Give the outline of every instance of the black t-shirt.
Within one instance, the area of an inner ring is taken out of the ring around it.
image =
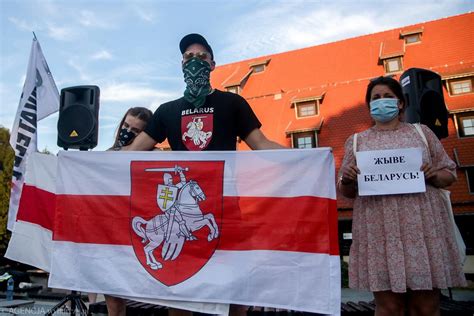
[[[207,96],[204,105],[197,109],[193,105],[182,98],[163,104],[157,109],[145,128],[145,132],[160,144],[167,138],[172,150],[190,150],[194,151],[207,150],[235,150],[237,137],[244,139],[256,128],[260,128],[261,124],[246,100],[237,94],[216,90]]]

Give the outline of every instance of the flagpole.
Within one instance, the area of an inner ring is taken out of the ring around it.
[[[25,81],[23,87],[14,123],[10,135],[10,144],[15,151],[15,163],[13,167],[13,173],[9,207],[7,228],[12,232],[15,222],[24,181],[25,163],[30,153],[37,151],[37,122],[43,118],[59,110],[59,93],[40,46],[35,33],[33,32],[34,37],[32,43]]]

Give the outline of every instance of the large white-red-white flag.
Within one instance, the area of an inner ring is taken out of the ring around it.
[[[11,131],[10,144],[15,152],[11,192],[8,216],[8,221],[7,228],[12,231],[15,222],[24,179],[26,161],[30,153],[37,150],[37,122],[42,119],[59,110],[59,93],[38,41],[35,36],[32,44],[27,72],[15,120]]]
[[[264,306],[337,315],[340,310],[340,271],[338,245],[334,162],[331,150],[322,148],[310,150],[295,150],[197,153],[187,152],[59,152],[52,261],[49,283],[51,287],[138,297]]]
[[[32,152],[28,159],[25,172],[25,177],[14,228],[4,257],[36,267],[48,272],[50,271],[52,246],[52,233],[55,213],[57,157],[53,155],[44,154],[37,152]]]

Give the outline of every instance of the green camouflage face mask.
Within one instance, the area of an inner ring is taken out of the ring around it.
[[[210,76],[211,66],[207,62],[195,57],[186,62],[183,66],[184,80],[186,84],[186,89],[184,92],[184,98],[193,105],[197,108],[201,107],[205,102],[205,98],[211,91],[210,80]]]

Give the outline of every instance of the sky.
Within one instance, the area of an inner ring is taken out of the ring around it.
[[[474,11],[474,0],[436,0],[426,1],[410,0],[386,1],[350,0],[346,1],[274,0],[193,0],[90,0],[0,0],[0,126],[11,129],[17,109],[25,77],[34,30],[59,90],[68,87],[82,85],[97,85],[100,89],[99,132],[98,145],[94,150],[105,150],[111,146],[117,126],[127,109],[133,106],[144,106],[154,111],[160,104],[180,97],[185,89],[181,68],[181,57],[178,45],[181,38],[188,33],[199,33],[205,36],[213,49],[217,66],[252,58],[313,46]],[[46,149],[54,153],[61,149],[56,146],[58,112],[38,122],[38,150]]]

